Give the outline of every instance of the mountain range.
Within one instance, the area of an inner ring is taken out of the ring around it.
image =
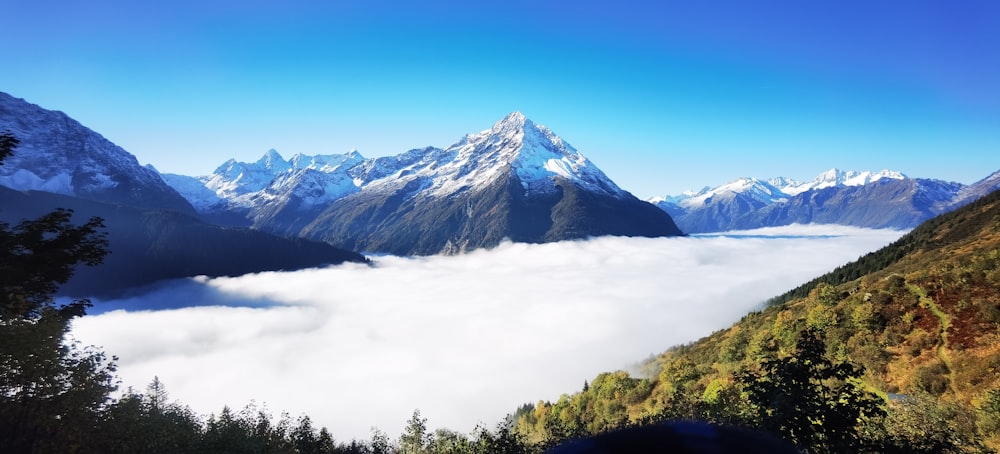
[[[324,155],[295,154],[287,160],[273,149],[254,162],[225,161],[211,175],[196,177],[159,173],[153,166],[141,166],[133,155],[61,112],[49,110],[0,92],[0,132],[9,132],[21,142],[1,167],[0,221],[12,223],[56,207],[76,209],[78,218],[96,215],[115,220],[109,228],[113,254],[102,270],[118,269],[118,275],[85,279],[110,289],[196,274],[222,275],[366,260],[350,250],[403,255],[455,253],[496,245],[505,240],[536,243],[608,235],[656,237],[800,223],[829,223],[881,228],[911,228],[926,219],[970,202],[1000,186],[1000,171],[972,185],[908,177],[898,172],[853,172],[834,169],[807,183],[780,177],[768,180],[744,178],[713,188],[643,202],[618,186],[595,165],[554,132],[515,111],[481,132],[468,134],[446,148],[424,147],[392,156],[365,158],[358,152]],[[239,264],[224,258],[240,256]]]
[[[197,178],[159,173],[152,165],[141,166],[133,155],[61,112],[49,110],[0,92],[0,131],[12,134],[20,143],[0,167],[0,222],[15,223],[59,207],[75,210],[76,220],[96,216],[106,219],[112,253],[102,266],[81,273],[62,290],[74,294],[115,292],[164,279],[203,274],[215,276],[366,260],[351,250],[407,254],[451,253],[498,245],[502,241],[543,242],[603,235],[665,236],[682,234],[668,214],[622,190],[586,158],[552,132],[515,111],[488,130],[466,136],[450,147],[415,149],[396,156],[366,159],[356,152],[339,155],[296,155],[287,161],[272,149],[254,164],[228,160],[210,176]]]
[[[680,228],[687,233],[700,233],[750,229],[799,223],[841,224],[872,228],[909,229],[932,217],[959,207],[1000,187],[1000,170],[971,185],[932,179],[911,178],[897,171],[864,172],[830,169],[807,183],[781,177],[768,179],[740,178],[716,187],[708,187],[674,196],[659,197],[647,200],[670,214]]]
[[[467,135],[447,148],[414,149],[395,156],[366,159],[355,151],[341,155],[294,155],[287,161],[272,149],[254,163],[227,161],[206,177],[164,175],[164,179],[184,196],[206,217],[222,221],[238,219],[255,228],[280,234],[320,240],[350,249],[399,254],[452,253],[497,245],[503,240],[538,243],[603,235],[666,236],[682,234],[668,215],[617,186],[597,167],[556,134],[515,111],[486,130]]]

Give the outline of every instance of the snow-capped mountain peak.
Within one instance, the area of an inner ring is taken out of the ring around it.
[[[260,167],[268,170],[276,174],[288,170],[291,166],[289,162],[285,161],[281,155],[273,148],[267,151],[255,164]]]
[[[279,174],[291,168],[291,164],[284,160],[276,150],[270,149],[259,159],[253,163],[239,162],[231,158],[215,170],[212,175],[204,178],[205,186],[212,190],[221,197],[225,197],[261,191]]]
[[[648,201],[655,204],[670,204],[689,209],[701,207],[713,202],[741,195],[750,199],[767,205],[786,201],[791,197],[809,191],[832,187],[861,186],[883,179],[892,179],[899,180],[909,178],[900,172],[887,170],[877,172],[867,171],[847,171],[833,168],[820,174],[813,180],[804,182],[784,177],[778,177],[765,180],[749,177],[739,178],[716,187],[705,187],[699,191],[686,191],[679,195],[671,195],[649,199]]]
[[[504,135],[515,133],[533,125],[533,122],[526,117],[519,111],[514,111],[495,123],[490,131],[495,134]]]
[[[312,169],[327,173],[333,172],[339,169],[346,169],[362,163],[365,159],[358,151],[352,149],[348,154],[314,155],[312,156],[299,153],[293,156],[289,161],[292,168],[297,169]]]
[[[304,203],[315,204],[326,202],[357,191],[359,185],[349,173],[356,167],[365,162],[365,158],[354,149],[345,154],[315,155],[296,154],[286,161],[276,150],[270,149],[254,163],[238,162],[232,158],[215,170],[212,175],[197,178],[203,185],[214,193],[216,197],[208,197],[200,191],[195,191],[188,185],[181,186],[181,182],[175,178],[169,181],[198,207],[210,207],[219,200],[227,200],[233,206],[253,206],[257,198],[281,198],[283,193],[291,193],[301,197]]]
[[[491,125],[490,129],[466,135],[454,144],[444,149],[432,147],[410,150],[399,155],[366,159],[354,149],[345,154],[315,155],[295,154],[287,161],[275,150],[269,150],[257,161],[250,163],[229,160],[209,176],[198,178],[215,196],[196,191],[188,183],[172,178],[177,188],[191,199],[197,199],[199,208],[211,208],[220,200],[233,207],[250,207],[259,205],[262,200],[280,201],[295,199],[304,206],[315,206],[364,190],[368,194],[406,192],[407,196],[448,197],[470,190],[480,190],[514,177],[527,194],[548,194],[558,190],[563,181],[585,189],[616,197],[628,195],[579,152],[546,127],[535,123],[517,110]]]
[[[789,195],[794,195],[811,190],[820,189],[831,187],[850,186],[861,186],[884,178],[900,180],[908,178],[905,175],[897,171],[883,170],[878,172],[864,171],[846,171],[835,168],[829,170],[818,175],[814,180],[804,183],[782,178],[785,184],[784,186],[778,186],[782,191]]]
[[[750,177],[743,177],[714,188],[706,187],[697,192],[691,191],[686,191],[681,195],[649,199],[653,203],[671,203],[688,208],[700,207],[720,198],[730,199],[738,195],[742,195],[761,203],[768,204],[786,200],[788,195],[769,182]]]
[[[435,180],[434,190],[438,193],[454,192],[464,187],[482,186],[489,183],[504,172],[513,171],[525,190],[531,192],[548,192],[557,188],[553,178],[559,177],[590,189],[613,195],[620,195],[625,193],[585,157],[545,126],[535,123],[516,110],[494,124],[491,129],[465,136],[462,140],[445,150],[445,154],[454,158],[441,168],[440,176],[447,178]]]
[[[364,164],[364,171],[357,172],[359,184],[363,186],[384,187],[387,191],[404,185],[409,185],[434,196],[447,196],[471,189],[484,188],[509,175],[516,177],[526,192],[547,193],[557,189],[555,178],[560,178],[590,189],[617,196],[625,194],[593,164],[549,129],[530,120],[520,112],[514,111],[498,121],[489,129],[466,135],[456,143],[444,149],[430,147],[409,151],[394,157],[380,158]]]

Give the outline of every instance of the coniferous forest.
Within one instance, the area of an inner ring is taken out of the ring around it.
[[[53,296],[78,266],[99,265],[108,251],[101,218],[75,225],[67,209],[15,224],[0,224],[0,452],[129,453],[133,452],[428,453],[560,452],[589,452],[565,442],[612,432],[634,439],[637,428],[676,427],[677,421],[700,421],[720,429],[778,439],[807,452],[994,452],[1000,444],[1000,191],[956,211],[932,219],[891,245],[773,299],[766,309],[746,315],[739,323],[690,344],[674,347],[644,363],[642,373],[607,372],[585,382],[581,391],[517,408],[497,427],[479,427],[469,434],[431,428],[417,409],[400,435],[390,435],[374,429],[369,440],[341,440],[305,415],[273,414],[266,407],[251,404],[241,409],[225,408],[204,417],[170,398],[168,385],[155,378],[145,390],[119,390],[113,353],[73,342],[67,335],[72,319],[84,316],[91,302],[83,299],[57,306]],[[17,137],[0,134],[0,161],[17,151]]]

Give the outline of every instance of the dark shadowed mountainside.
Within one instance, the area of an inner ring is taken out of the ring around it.
[[[351,262],[366,262],[363,256],[318,242],[295,238],[282,238],[263,232],[242,228],[226,228],[208,224],[190,215],[167,210],[144,209],[86,200],[64,195],[35,191],[22,192],[0,187],[0,220],[12,224],[39,216],[58,208],[73,209],[76,223],[95,215],[104,218],[111,251],[101,266],[80,268],[74,277],[60,289],[60,294],[72,296],[104,296],[163,280],[201,275],[216,276],[232,276],[261,271],[304,268]]]

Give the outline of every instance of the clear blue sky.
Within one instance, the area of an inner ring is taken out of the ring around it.
[[[206,175],[226,159],[255,160],[271,147],[285,154],[342,153],[355,148],[368,157],[395,154],[417,146],[448,146],[466,133],[482,130],[514,109],[553,129],[626,189],[641,197],[675,193],[744,176],[810,178],[831,167],[862,170],[896,169],[915,177],[932,177],[970,183],[1000,168],[1000,1],[665,1],[549,2],[510,0],[502,2],[382,1],[66,1],[34,0],[8,3],[2,8],[0,90],[50,109],[62,110],[164,172]]]

